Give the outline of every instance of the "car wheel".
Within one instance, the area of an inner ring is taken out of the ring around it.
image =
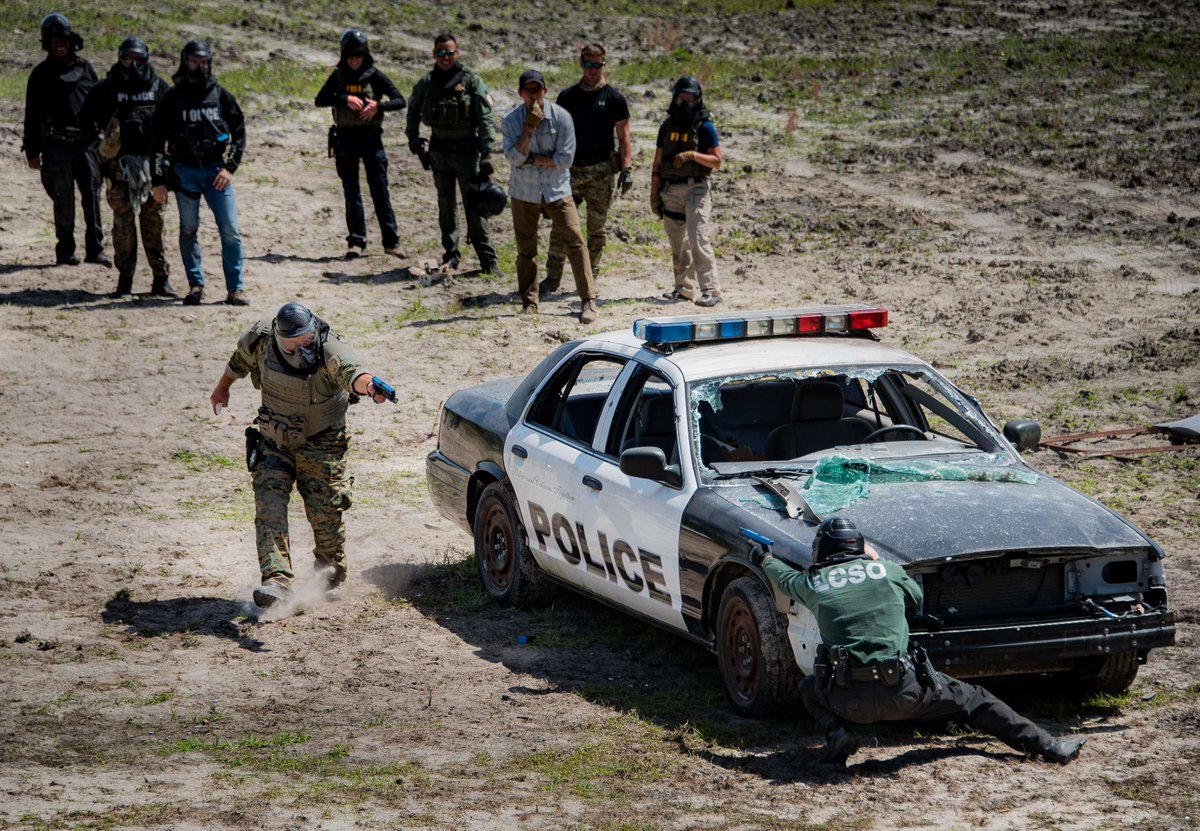
[[[798,701],[798,688],[802,674],[797,666],[787,637],[785,619],[776,610],[769,590],[755,577],[742,577],[729,584],[722,597],[718,616],[717,637],[718,661],[727,696],[734,710],[742,716],[757,717],[768,715]]]
[[[501,483],[492,483],[485,488],[476,507],[474,523],[475,555],[478,575],[487,594],[503,605],[525,607],[543,602],[547,593],[547,579],[535,562],[527,544],[527,537],[507,491]]]
[[[1097,663],[1090,662],[1081,666],[1076,673],[1077,687],[1087,692],[1123,692],[1131,686],[1137,675],[1140,664],[1136,650],[1107,655]]]

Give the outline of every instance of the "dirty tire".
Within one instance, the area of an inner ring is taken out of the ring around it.
[[[1131,686],[1136,677],[1140,666],[1137,651],[1125,651],[1105,656],[1099,663],[1080,670],[1076,677],[1078,689],[1089,692],[1123,692]]]
[[[546,601],[549,591],[548,580],[534,561],[528,546],[525,532],[507,491],[501,483],[492,483],[485,488],[476,507],[474,522],[475,554],[478,575],[485,591],[502,605],[520,607],[536,606]]]
[[[802,674],[797,666],[787,637],[785,619],[776,611],[770,591],[756,577],[742,577],[729,584],[721,598],[717,626],[717,653],[719,667],[730,704],[738,714],[748,717],[762,717],[778,712],[788,706],[798,706],[798,689]]]

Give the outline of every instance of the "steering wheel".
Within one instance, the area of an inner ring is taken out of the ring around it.
[[[924,432],[915,426],[903,424],[896,424],[879,428],[873,431],[863,438],[860,443],[870,443],[878,441],[881,437],[889,433],[896,432],[910,433],[922,440],[929,440]]]

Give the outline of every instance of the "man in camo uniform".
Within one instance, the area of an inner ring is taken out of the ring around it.
[[[606,52],[600,43],[590,43],[581,48],[579,61],[582,71],[581,81],[558,94],[556,103],[570,113],[575,127],[576,153],[570,171],[572,193],[576,206],[586,202],[587,245],[592,273],[595,280],[606,239],[605,226],[616,187],[624,196],[632,186],[631,169],[630,113],[625,97],[608,83],[604,75]],[[562,233],[555,228],[550,235],[545,278],[538,288],[542,297],[559,290],[568,247]]]
[[[352,478],[347,476],[345,457],[349,443],[344,423],[347,406],[363,395],[381,404],[386,398],[374,386],[372,373],[363,369],[355,353],[319,318],[299,303],[287,303],[273,319],[259,320],[244,334],[209,399],[216,414],[229,403],[229,390],[235,380],[249,375],[255,388],[262,390],[262,403],[253,427],[247,430],[247,463],[252,475],[256,506],[256,538],[262,585],[254,590],[254,603],[264,608],[286,598],[294,580],[289,545],[287,509],[293,484],[299,489],[314,536],[316,567],[325,571],[326,589],[335,589],[343,583],[347,574],[343,512],[350,507]]]

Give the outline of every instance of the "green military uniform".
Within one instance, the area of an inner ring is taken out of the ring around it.
[[[352,478],[347,476],[345,457],[348,445],[344,422],[353,380],[364,372],[356,355],[324,322],[319,322],[320,358],[318,368],[311,374],[294,371],[281,357],[272,334],[274,321],[270,318],[258,321],[242,338],[223,373],[232,381],[249,375],[255,388],[262,390],[264,400],[255,423],[263,438],[252,474],[256,505],[256,541],[262,581],[290,589],[293,576],[289,544],[287,509],[293,484],[301,495],[315,539],[314,557],[318,568],[331,568],[330,585],[339,584],[346,574],[345,540],[342,513],[350,507]]]
[[[925,666],[921,678],[908,653],[909,628],[905,614],[921,608],[923,590],[895,563],[861,557],[816,568],[812,573],[799,572],[774,557],[767,557],[761,567],[782,592],[810,609],[816,618],[825,646],[833,650],[844,649],[850,660],[845,672],[823,679],[808,675],[800,686],[801,697],[817,725],[830,735],[841,729],[843,720],[864,725],[881,721],[957,721],[994,736],[1024,754],[1067,762],[1052,735],[1011,709],[984,688],[957,680]]]
[[[497,255],[490,238],[489,220],[466,208],[466,188],[478,174],[481,155],[490,154],[495,137],[491,97],[485,84],[477,75],[457,65],[447,72],[435,68],[418,81],[408,101],[406,134],[411,145],[419,140],[422,123],[430,128],[429,153],[435,187],[438,195],[439,219],[444,254],[442,262],[456,265],[461,259],[457,218],[457,193],[462,193],[467,222],[468,240],[473,246],[483,270],[490,270],[497,263]]]

